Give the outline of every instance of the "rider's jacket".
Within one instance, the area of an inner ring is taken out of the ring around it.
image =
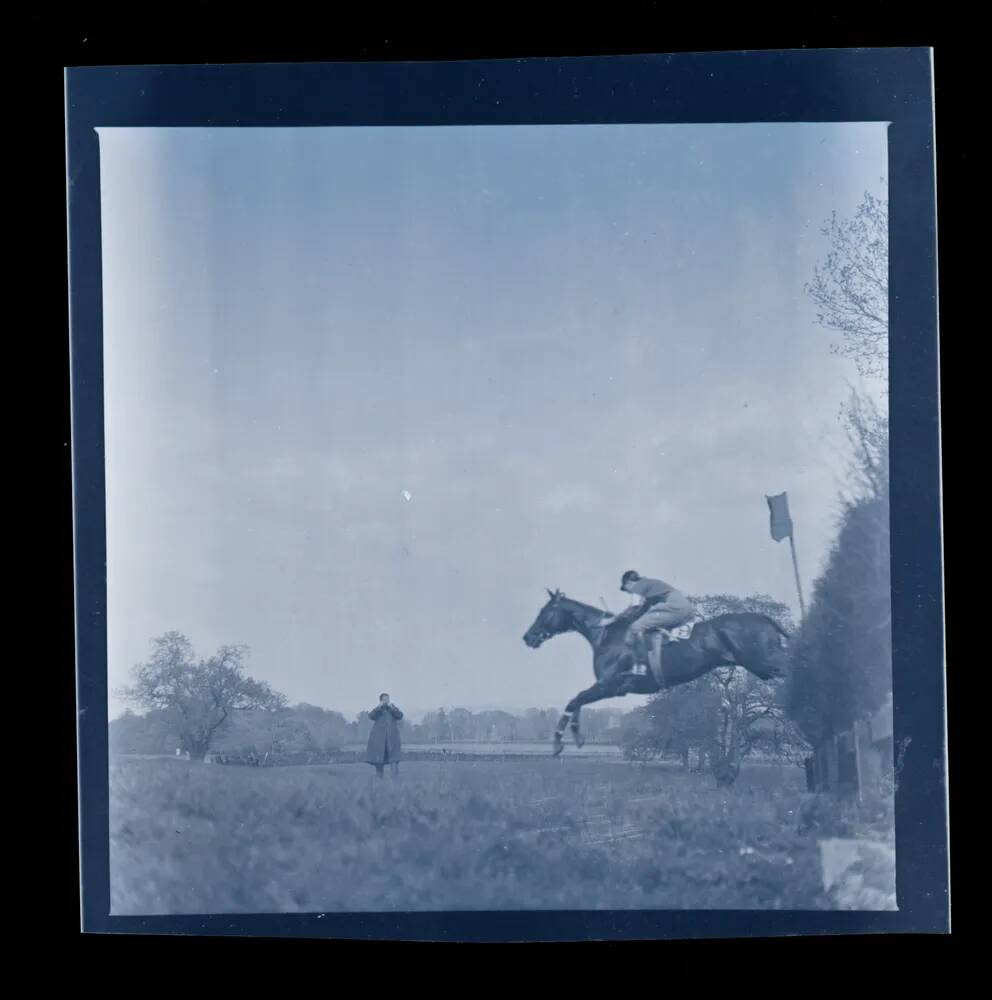
[[[638,595],[648,604],[654,604],[674,598],[677,599],[682,598],[682,594],[669,584],[661,580],[642,577],[629,585],[628,591]]]

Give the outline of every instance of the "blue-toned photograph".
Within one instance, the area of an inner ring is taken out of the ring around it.
[[[360,127],[98,127],[105,467],[110,913],[114,916],[472,910],[897,910],[894,795],[902,776],[894,732],[889,477],[889,175],[887,122],[827,122]]]

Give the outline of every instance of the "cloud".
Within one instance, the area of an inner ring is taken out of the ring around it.
[[[599,507],[602,502],[601,494],[587,483],[558,483],[535,497],[535,504],[538,509],[555,513],[560,513],[569,509],[591,510]]]

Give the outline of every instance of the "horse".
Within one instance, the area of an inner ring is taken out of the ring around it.
[[[550,598],[522,639],[531,648],[536,649],[553,636],[576,631],[589,642],[593,652],[593,667],[596,683],[576,695],[566,706],[554,733],[553,756],[562,753],[564,732],[569,723],[576,746],[582,747],[585,741],[580,732],[580,711],[583,706],[605,699],[633,694],[651,694],[692,681],[717,668],[741,666],[762,680],[776,679],[785,675],[787,632],[769,616],[756,613],[728,613],[695,623],[689,638],[664,643],[660,675],[631,673],[636,664],[635,653],[624,641],[631,618],[614,618],[600,609],[566,597],[561,591],[547,589]]]

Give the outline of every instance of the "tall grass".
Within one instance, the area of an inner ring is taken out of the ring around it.
[[[623,909],[650,908],[819,909],[831,906],[821,891],[816,839],[800,830],[803,795],[798,768],[748,767],[732,790],[717,790],[709,779],[671,767],[627,765],[566,757],[555,761],[403,764],[399,780],[377,780],[365,765],[257,769],[225,768],[173,760],[117,759],[111,765],[111,895],[114,914],[469,909]]]

